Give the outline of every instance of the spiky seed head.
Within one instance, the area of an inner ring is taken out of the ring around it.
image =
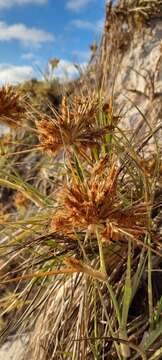
[[[51,65],[52,69],[53,69],[57,67],[60,61],[58,58],[54,58],[49,60],[49,64]]]
[[[93,55],[95,55],[97,51],[98,47],[96,41],[95,41],[90,45],[90,49]]]
[[[70,186],[65,186],[58,196],[58,201],[62,208],[62,213],[56,213],[53,218],[52,223],[52,227],[57,231],[71,231],[75,228],[83,230],[91,229],[91,231],[97,227],[100,228],[104,241],[112,239],[117,240],[117,239],[121,240],[127,236],[136,237],[143,235],[146,230],[146,223],[147,219],[146,212],[146,204],[136,202],[131,204],[131,208],[125,208],[118,193],[118,167],[115,163],[111,164],[107,163],[106,159],[101,159],[100,163],[92,169],[90,176],[82,183],[74,177]]]
[[[59,151],[62,145],[62,143],[59,128],[47,117],[43,117],[45,118],[40,121],[36,122],[36,128],[37,126],[39,140],[43,150],[44,151],[50,154],[54,154]]]
[[[14,127],[20,126],[25,116],[26,111],[21,94],[12,86],[2,86],[0,89],[0,121],[1,121],[9,126]]]
[[[105,134],[114,130],[114,125],[112,124],[104,126],[98,126],[96,119],[99,109],[99,100],[95,93],[93,97],[88,97],[82,96],[80,97],[76,96],[72,99],[72,103],[68,103],[66,98],[63,97],[61,106],[59,114],[55,113],[55,117],[50,118],[45,115],[44,118],[41,117],[40,121],[37,121],[36,124],[38,132],[38,136],[43,150],[51,154],[52,153],[56,154],[61,149],[71,151],[71,145],[75,145],[80,151],[84,152],[88,149],[101,144],[103,137]]]

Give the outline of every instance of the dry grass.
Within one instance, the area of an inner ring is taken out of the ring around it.
[[[34,348],[31,343],[29,359],[63,359],[67,353],[68,358],[76,358],[95,359],[107,356],[112,359],[130,357],[141,351],[139,345],[146,329],[149,333],[151,345],[144,344],[141,356],[145,359],[145,351],[150,352],[149,346],[155,350],[158,339],[158,333],[152,341],[152,328],[156,329],[156,321],[159,327],[160,318],[154,314],[160,311],[159,298],[153,300],[154,294],[151,272],[155,265],[153,259],[160,264],[160,245],[155,224],[150,216],[154,208],[154,194],[156,190],[160,168],[159,156],[157,151],[157,160],[150,164],[140,151],[145,147],[146,140],[140,148],[129,142],[129,135],[120,128],[120,116],[114,114],[112,104],[103,104],[102,97],[94,94],[86,98],[82,96],[70,100],[63,99],[58,112],[53,109],[53,117],[36,111],[36,115],[30,114],[33,120],[35,115],[36,132],[31,131],[32,136],[38,136],[41,147],[38,143],[37,151],[43,151],[37,164],[35,159],[35,169],[32,178],[30,163],[33,159],[30,154],[22,156],[20,151],[16,152],[5,172],[1,168],[4,178],[2,184],[11,188],[12,210],[1,231],[2,236],[1,255],[3,259],[1,280],[4,290],[1,305],[2,320],[7,316],[9,320],[8,326],[2,330],[2,340],[12,331],[24,329],[29,330],[42,310],[46,320],[40,318],[37,326],[42,328],[39,339],[34,337]],[[133,315],[132,304],[137,302],[138,292],[143,283],[142,276],[146,271],[149,290],[145,294],[144,304]],[[18,147],[5,139],[3,145],[5,149],[1,166],[4,166],[11,145]],[[16,139],[19,145],[26,139],[20,132]],[[51,170],[60,179],[57,185],[51,177]],[[6,296],[5,283],[9,286],[13,295]],[[137,325],[140,320],[143,325],[140,332]],[[26,161],[30,172],[24,173]],[[15,312],[15,317],[11,320],[9,314]],[[43,175],[43,189],[39,178]],[[152,135],[152,130],[148,129],[148,137]],[[51,296],[55,298],[55,304],[52,303]],[[48,172],[44,167],[48,163]],[[13,268],[11,277],[10,266]],[[115,337],[119,341],[112,341]]]
[[[0,177],[2,210],[1,215],[0,273],[2,290],[2,298],[0,302],[1,320],[1,335],[2,343],[11,333],[26,331],[32,334],[29,347],[25,355],[27,360],[96,359],[141,359],[156,360],[162,345],[161,337],[162,331],[161,269],[162,265],[161,252],[161,235],[159,231],[159,215],[161,207],[161,154],[156,136],[160,129],[159,125],[152,128],[147,118],[143,116],[146,132],[144,139],[138,144],[138,125],[133,134],[123,129],[120,111],[114,110],[112,97],[105,103],[102,91],[88,89],[86,95],[82,93],[63,98],[57,109],[48,104],[48,113],[26,103],[23,115],[27,121],[32,120],[26,128],[14,128],[10,138],[1,139]],[[19,96],[15,93],[8,102],[8,118],[19,124],[19,105]],[[150,138],[154,144],[154,153],[151,158],[147,150]],[[12,94],[11,90],[2,88],[2,93]],[[119,3],[125,8],[127,2]],[[140,5],[133,1],[132,7]],[[9,202],[9,206],[5,208],[5,201]],[[12,121],[7,123],[12,126]]]

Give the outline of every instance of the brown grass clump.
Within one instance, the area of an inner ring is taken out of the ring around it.
[[[117,17],[121,17],[123,21],[124,20],[129,20],[133,21],[133,19],[139,21],[139,20],[144,22],[155,16],[160,16],[162,12],[162,1],[160,0],[145,1],[145,0],[118,0],[114,6],[112,6],[112,1],[110,0],[107,4],[107,9],[110,14],[111,10],[113,14],[112,14],[114,18]]]
[[[130,206],[126,206],[119,195],[120,180],[119,175],[119,167],[114,163],[108,164],[108,156],[106,155],[92,170],[90,175],[82,183],[74,174],[71,184],[64,187],[61,191],[58,197],[58,201],[61,206],[61,211],[55,214],[52,221],[52,228],[57,231],[63,231],[64,229],[67,231],[77,228],[84,230],[88,229],[91,233],[95,232],[96,226],[101,229],[102,237],[104,241],[109,241],[112,239],[122,239],[129,236],[134,237],[134,236],[138,237],[146,233],[146,229],[147,217],[146,218],[147,209],[146,204],[141,202],[139,203],[134,201]],[[128,187],[124,190],[125,202],[128,202],[129,192],[132,190]]]
[[[114,125],[101,126],[97,125],[97,114],[99,110],[99,101],[98,96],[95,95],[91,97],[83,97],[85,96],[77,97],[75,96],[72,102],[72,107],[68,104],[65,98],[63,98],[61,106],[60,113],[55,113],[55,115],[52,119],[46,116],[40,121],[36,123],[39,139],[43,150],[51,154],[55,154],[64,148],[64,149],[69,151],[71,146],[75,145],[79,151],[83,150],[84,151],[88,148],[95,146],[99,146],[101,144],[103,136],[108,132],[114,130]]]
[[[26,112],[22,97],[21,96],[19,92],[12,86],[7,85],[9,86],[2,86],[0,90],[0,121],[1,121],[9,126],[14,127],[20,126],[24,118]]]

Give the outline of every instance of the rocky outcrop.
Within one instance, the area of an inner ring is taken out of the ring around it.
[[[140,12],[133,14],[133,9],[123,5],[124,1],[120,1],[116,7],[111,7],[111,1],[107,6],[105,28],[100,47],[99,53],[96,57],[96,61],[93,66],[99,68],[95,73],[95,77],[100,88],[104,90],[106,99],[113,98],[114,110],[123,117],[123,126],[132,131],[136,129],[137,133],[136,140],[140,142],[147,132],[149,126],[160,140],[162,134],[161,130],[162,124],[162,6],[159,0],[156,0],[157,7],[151,15],[146,7],[146,13],[147,17],[142,16]],[[150,151],[154,151],[150,146],[150,141],[149,146]]]
[[[6,342],[0,349],[0,359],[11,360],[23,360],[24,358],[24,349],[26,348],[27,342],[27,337],[25,336],[21,337],[18,337],[9,341]]]

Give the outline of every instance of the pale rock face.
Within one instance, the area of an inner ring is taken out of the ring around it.
[[[162,124],[162,45],[162,20],[151,20],[150,28],[146,29],[145,34],[136,33],[134,36],[129,48],[123,55],[115,83],[115,97],[116,109],[122,109],[121,113],[124,114],[123,119],[123,126],[129,129],[133,129],[137,127],[137,123],[140,123],[142,117],[135,105],[139,108],[142,113],[147,118],[153,130],[158,124]],[[147,126],[144,123],[139,132],[139,140],[145,134]],[[158,133],[158,138],[162,140],[162,132],[161,129]]]
[[[28,340],[26,336],[21,337],[17,338],[14,341],[14,339],[11,341],[7,341],[0,349],[0,359],[11,360],[23,360],[24,356],[24,350],[26,347],[27,342]]]

